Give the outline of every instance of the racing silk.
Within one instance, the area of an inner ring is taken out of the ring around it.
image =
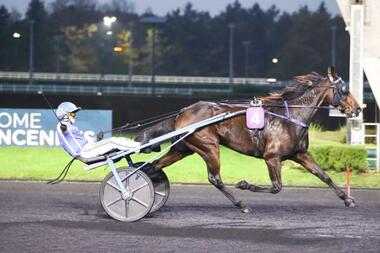
[[[78,129],[75,125],[70,122],[66,121],[63,121],[57,124],[56,130],[58,134],[59,139],[62,146],[72,157],[74,157],[78,156],[83,148],[88,142],[83,136],[83,132]],[[60,124],[63,124],[67,126],[67,130],[63,133],[60,127]]]

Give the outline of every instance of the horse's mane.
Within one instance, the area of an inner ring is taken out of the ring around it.
[[[290,101],[296,99],[302,96],[307,90],[316,86],[323,78],[321,75],[315,72],[311,72],[311,73],[294,77],[294,80],[298,81],[297,82],[297,84],[292,86],[287,86],[283,89],[277,92],[272,93],[268,96],[262,98],[263,102],[268,103],[273,103],[280,102],[285,101],[283,100]]]

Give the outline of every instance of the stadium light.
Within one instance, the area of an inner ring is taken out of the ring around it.
[[[117,18],[115,16],[109,17],[110,16],[107,16],[103,17],[103,22],[105,26],[110,27],[111,27],[114,22],[116,22]]]
[[[115,46],[113,49],[113,51],[119,53],[123,51],[123,48],[118,46]]]
[[[274,72],[278,72],[277,65],[279,61],[279,59],[275,57],[272,58],[272,63],[274,64],[273,66],[273,70],[277,70]],[[277,79],[275,78],[269,78],[266,80],[270,83],[276,83],[277,81]]]
[[[21,34],[16,32],[14,32],[12,36],[14,37],[12,38],[19,39],[21,36]]]
[[[116,22],[117,18],[115,16],[109,17],[111,16],[106,16],[104,17],[103,18],[103,22],[106,27],[108,27],[108,29],[111,29],[113,23]],[[111,30],[108,30],[106,33],[106,35],[110,36],[114,34],[113,33]]]

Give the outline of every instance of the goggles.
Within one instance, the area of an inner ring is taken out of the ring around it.
[[[77,115],[76,114],[75,112],[70,112],[67,114],[71,117],[75,119]]]

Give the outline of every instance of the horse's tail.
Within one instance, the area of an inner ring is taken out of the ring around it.
[[[175,121],[176,115],[172,117],[171,117],[160,122],[146,129],[142,130],[139,134],[135,139],[135,141],[141,142],[143,144],[148,142],[152,139],[158,137],[175,130]],[[157,152],[161,151],[160,144],[158,143],[144,149],[140,152],[147,153],[153,152]]]

